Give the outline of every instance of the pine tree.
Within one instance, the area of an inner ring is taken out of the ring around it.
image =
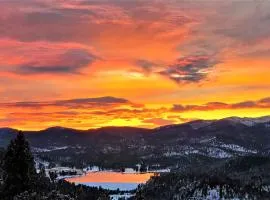
[[[3,191],[5,196],[13,196],[20,193],[25,191],[30,190],[34,187],[33,183],[36,177],[36,172],[34,164],[34,160],[32,155],[30,149],[28,142],[26,141],[23,133],[19,132],[16,138],[10,142],[3,160],[3,170],[5,171],[4,182],[4,189]]]

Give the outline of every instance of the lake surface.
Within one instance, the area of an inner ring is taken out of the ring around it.
[[[90,172],[85,175],[77,177],[69,178],[66,179],[67,181],[76,183],[77,184],[83,184],[88,186],[99,187],[99,186],[105,189],[115,190],[119,188],[119,190],[131,190],[136,189],[139,184],[142,184],[147,182],[154,173],[131,173],[111,172]]]

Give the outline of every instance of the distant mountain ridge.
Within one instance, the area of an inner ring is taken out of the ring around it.
[[[224,121],[225,120],[237,123],[241,123],[248,126],[257,124],[261,123],[265,123],[269,122],[270,124],[270,116],[254,117],[255,118],[247,117],[241,117],[231,116],[233,117],[222,118],[224,119],[208,120],[202,120],[204,119],[195,120],[179,124],[173,124],[162,126],[155,128],[152,129],[135,127],[129,126],[107,126],[99,128],[96,128],[84,130],[72,128],[57,126],[50,127],[39,131],[27,131],[27,130],[24,132],[39,132],[49,130],[69,130],[80,131],[84,132],[104,129],[122,129],[120,128],[126,129],[124,128],[131,129],[151,130],[175,126],[179,126],[187,124],[189,124],[193,126],[196,124],[203,124],[208,125],[214,122],[220,121]],[[17,129],[6,127],[2,127],[4,128],[0,128],[0,134],[2,130],[3,131],[9,131],[13,132],[14,131],[18,131]]]
[[[243,118],[233,117],[217,120],[198,120],[180,124],[176,124],[150,129],[131,127],[105,127],[96,129],[82,130],[60,127],[53,127],[39,131],[24,131],[26,137],[36,155],[55,160],[59,160],[69,163],[75,162],[83,164],[88,163],[109,167],[118,166],[126,162],[127,166],[133,166],[139,162],[147,163],[151,166],[158,165],[166,167],[176,168],[188,165],[194,162],[211,162],[217,159],[226,159],[238,156],[255,155],[270,155],[270,116],[256,118]],[[0,129],[0,147],[5,147],[16,134],[16,130],[7,128]]]

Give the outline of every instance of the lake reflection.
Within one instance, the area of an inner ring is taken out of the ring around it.
[[[114,190],[119,188],[121,190],[129,190],[136,189],[136,188],[139,184],[146,183],[154,173],[130,173],[110,172],[90,172],[83,176],[70,178],[65,179],[70,182],[73,182],[77,184],[82,184],[90,186],[99,187],[99,186],[105,189],[109,189]]]

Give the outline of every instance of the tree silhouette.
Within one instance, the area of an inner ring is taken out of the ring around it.
[[[3,170],[5,171],[3,193],[7,196],[12,196],[18,194],[27,190],[31,190],[34,186],[33,182],[35,179],[37,174],[35,169],[33,156],[32,156],[28,142],[25,139],[24,134],[20,131],[15,139],[10,142],[3,160]]]

